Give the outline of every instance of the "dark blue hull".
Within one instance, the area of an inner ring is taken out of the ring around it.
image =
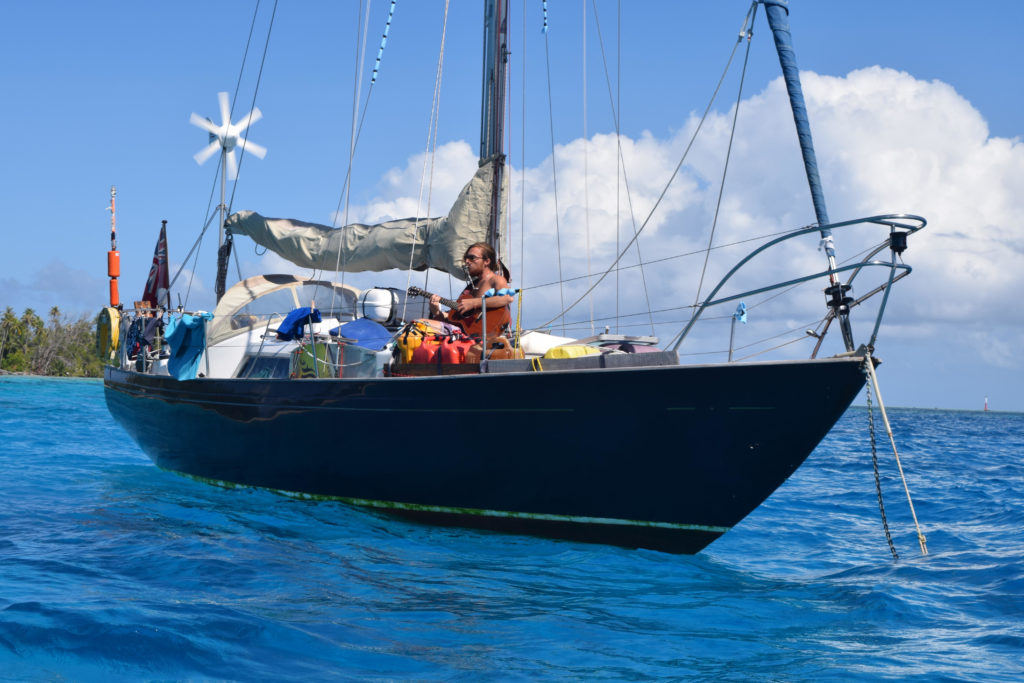
[[[186,381],[106,368],[105,393],[110,412],[160,467],[211,480],[333,498],[408,515],[424,521],[684,553],[697,552],[749,514],[797,469],[850,404],[864,383],[860,357],[822,360],[405,378],[293,380],[201,379]]]

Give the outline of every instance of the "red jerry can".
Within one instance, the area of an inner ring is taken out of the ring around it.
[[[441,346],[437,337],[423,339],[422,343],[414,349],[411,361],[414,364],[427,364],[435,362],[435,356]]]

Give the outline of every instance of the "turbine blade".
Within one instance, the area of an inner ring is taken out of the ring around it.
[[[226,154],[226,158],[228,169],[228,179],[232,180],[236,180],[238,175],[238,168],[234,150],[232,150]]]
[[[196,154],[194,156],[195,161],[200,165],[204,163],[208,159],[219,151],[221,147],[219,139],[212,142],[206,147]]]
[[[230,116],[230,109],[228,96],[228,92],[219,92],[218,95],[222,120],[222,128],[226,129],[231,125]]]
[[[266,156],[267,152],[266,148],[256,143],[244,139],[240,139],[236,147],[255,156],[262,159]]]
[[[222,132],[221,128],[217,126],[207,119],[193,112],[190,117],[190,123],[205,130],[213,135],[220,136]]]
[[[240,119],[238,123],[232,125],[230,131],[231,134],[237,135],[244,131],[254,123],[262,118],[262,113],[258,108],[254,108],[248,114]]]

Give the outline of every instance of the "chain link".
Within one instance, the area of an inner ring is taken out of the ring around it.
[[[880,479],[876,444],[875,431],[871,394],[871,384],[867,381],[866,386],[867,411],[872,460],[875,481],[881,518],[889,547],[894,559],[898,560],[899,556],[894,546],[887,520],[884,505]],[[866,364],[872,362],[870,356],[864,360]],[[870,379],[867,372],[866,366],[865,373],[866,379]]]

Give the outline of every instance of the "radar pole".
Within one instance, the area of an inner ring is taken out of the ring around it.
[[[116,187],[112,186],[110,192],[110,204],[108,208],[111,215],[110,249],[107,254],[108,274],[110,278],[109,291],[110,307],[119,307],[118,278],[120,274],[120,255],[117,249],[116,234]]]

